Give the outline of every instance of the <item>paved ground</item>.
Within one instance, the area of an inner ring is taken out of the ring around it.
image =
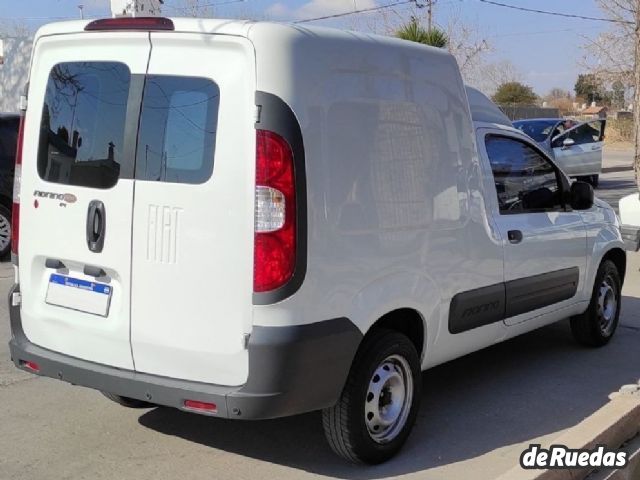
[[[640,372],[640,255],[633,254],[625,288],[621,326],[610,346],[599,350],[582,349],[573,343],[566,323],[551,326],[434,369],[424,374],[425,390],[417,425],[402,454],[387,464],[373,468],[352,467],[335,458],[324,442],[318,413],[280,420],[242,423],[201,417],[169,409],[127,410],[112,404],[98,393],[56,381],[31,376],[15,370],[8,360],[8,322],[5,302],[0,300],[0,480],[129,479],[202,479],[303,478],[378,479],[392,477],[431,479],[492,479],[511,468],[527,444],[544,437],[554,437],[607,403],[607,395],[625,383],[637,382]],[[610,201],[635,190],[628,152],[608,152],[599,195]],[[4,298],[11,281],[11,269],[6,265],[0,267],[0,299]]]

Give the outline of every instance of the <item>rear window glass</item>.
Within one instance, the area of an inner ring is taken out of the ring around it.
[[[146,180],[195,184],[202,183],[209,179],[212,174],[219,102],[219,87],[209,79],[190,77],[148,75],[146,79],[141,113],[135,178],[139,180]]]
[[[131,74],[127,66],[117,62],[72,62],[57,64],[50,73],[47,85],[41,123],[38,168],[41,178],[51,182],[97,188],[109,188],[115,185],[119,177],[121,164],[125,160],[123,155],[127,106]]]

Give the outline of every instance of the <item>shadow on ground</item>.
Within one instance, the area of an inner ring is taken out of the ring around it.
[[[235,421],[203,417],[165,408],[152,410],[139,417],[140,424],[153,430],[213,448],[304,471],[347,479],[374,479],[416,472],[473,458],[502,447],[526,441],[573,426],[606,403],[608,394],[624,384],[637,381],[637,366],[640,362],[640,328],[622,327],[607,347],[600,349],[583,349],[573,342],[567,321],[542,329],[432,369],[423,374],[424,394],[417,424],[405,448],[395,459],[381,466],[366,468],[352,466],[335,457],[324,440],[320,414],[316,412],[284,419],[254,422]],[[639,299],[625,297],[624,306],[637,307]]]

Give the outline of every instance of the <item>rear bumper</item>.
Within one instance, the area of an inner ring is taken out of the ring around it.
[[[9,295],[11,332],[10,351],[12,360],[18,368],[34,373],[24,366],[25,362],[35,362],[39,368],[39,375],[59,379],[69,383],[187,411],[183,402],[188,399],[217,404],[217,411],[213,416],[242,419],[266,419],[298,414],[331,406],[338,400],[362,335],[359,329],[346,318],[339,318],[306,325],[287,327],[254,327],[249,343],[249,374],[247,383],[240,387],[221,386],[158,376],[98,364],[51,351],[31,343],[24,334],[20,317],[20,307],[11,305],[12,293],[20,290],[15,285]]]

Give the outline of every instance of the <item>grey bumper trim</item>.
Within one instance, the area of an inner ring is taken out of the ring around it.
[[[60,379],[69,383],[184,410],[184,399],[215,403],[218,417],[246,419],[266,419],[298,414],[331,406],[338,400],[357,349],[363,336],[360,330],[347,318],[339,318],[306,325],[287,327],[254,327],[249,342],[249,376],[246,384],[237,388],[169,378],[111,367],[75,358],[37,346],[28,340],[22,329],[19,307],[12,306],[9,302],[12,336],[10,347],[11,357],[16,367],[29,371],[23,363],[31,360],[39,365],[39,375]],[[20,290],[15,285],[8,295]]]
[[[622,239],[624,243],[625,250],[634,252],[640,250],[640,227],[632,225],[621,225],[620,228]]]

